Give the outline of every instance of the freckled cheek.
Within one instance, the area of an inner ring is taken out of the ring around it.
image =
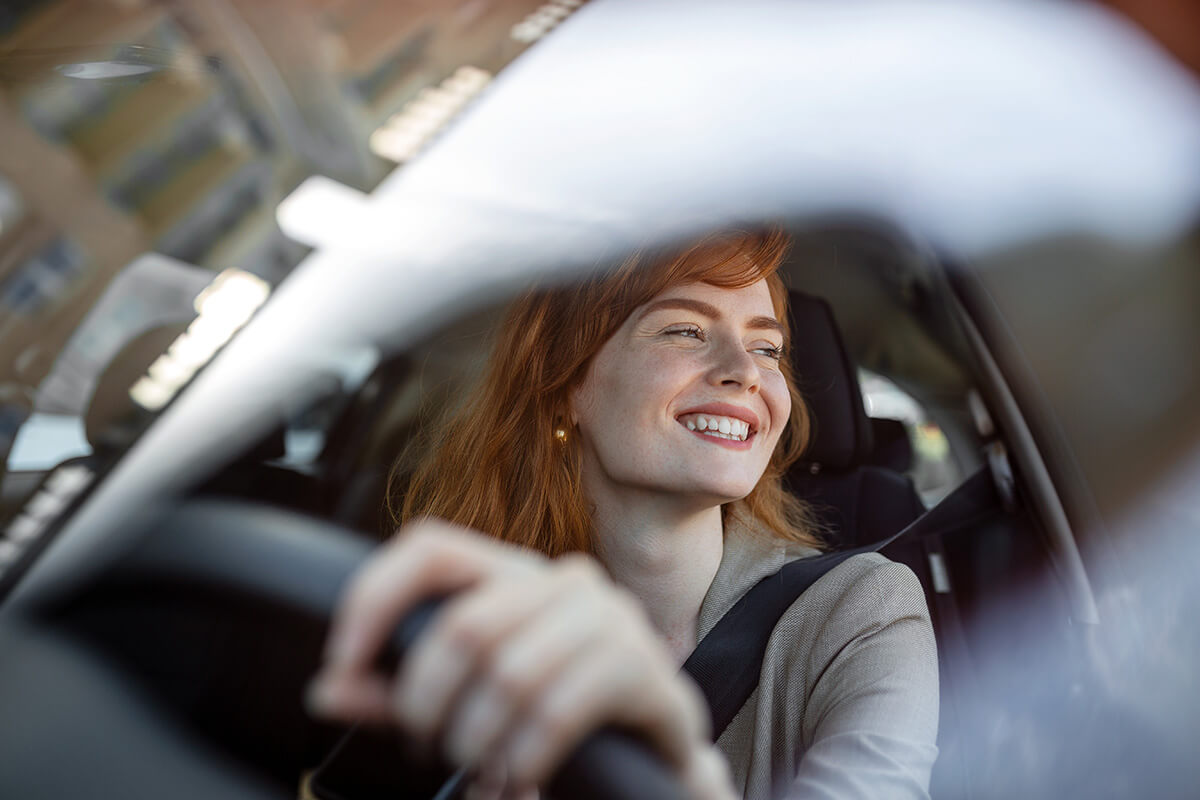
[[[657,412],[668,405],[676,384],[670,363],[652,359],[629,359],[618,369],[608,371],[596,385],[597,395],[602,398],[607,414],[621,418],[626,424],[636,424],[640,420],[658,416]]]
[[[697,371],[685,363],[681,363],[679,359],[659,358],[645,360],[639,364],[636,373],[635,385],[631,388],[647,402],[664,408],[678,394],[692,384],[696,377]]]
[[[791,410],[791,400],[786,381],[782,374],[777,372],[767,373],[763,381],[763,398],[767,405],[771,420],[772,435],[778,435],[786,426]]]

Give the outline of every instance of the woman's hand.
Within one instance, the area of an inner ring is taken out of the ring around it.
[[[504,771],[510,791],[538,787],[586,735],[603,724],[617,724],[644,734],[698,800],[734,797],[724,760],[708,741],[708,717],[699,690],[681,674],[633,596],[616,587],[590,557],[570,556],[553,561],[442,522],[426,521],[406,527],[356,574],[335,616],[327,646],[326,663],[313,684],[309,702],[318,713],[335,719],[393,721],[421,742],[441,744],[455,763]],[[406,656],[396,677],[374,671],[375,658],[400,618],[421,599],[456,591]]]

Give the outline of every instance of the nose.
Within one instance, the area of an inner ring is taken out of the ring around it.
[[[752,393],[758,391],[760,382],[760,371],[751,354],[747,352],[741,341],[726,341],[714,348],[714,362],[708,376],[710,384],[717,386],[743,389]]]

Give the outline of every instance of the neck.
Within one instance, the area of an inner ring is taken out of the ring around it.
[[[596,503],[593,516],[598,554],[614,580],[634,593],[641,601],[654,625],[666,639],[680,664],[697,644],[697,621],[700,607],[720,564],[723,548],[721,509],[716,505],[695,509],[673,507],[660,497],[623,496]]]

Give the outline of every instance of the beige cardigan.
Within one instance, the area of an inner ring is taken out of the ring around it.
[[[716,742],[729,761],[735,784],[745,798],[926,798],[936,750],[939,696],[935,639],[921,586],[910,569],[873,553],[851,557],[818,580],[784,614],[769,640],[757,689]],[[702,639],[730,607],[762,578],[773,573],[788,561],[818,554],[815,550],[774,540],[729,521],[722,562],[698,613],[698,636]]]

